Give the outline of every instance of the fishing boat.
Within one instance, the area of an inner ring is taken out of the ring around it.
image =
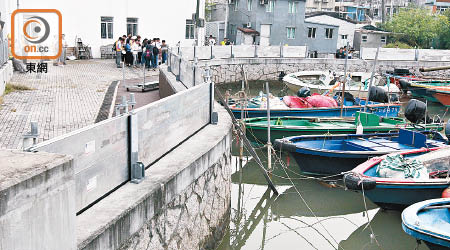
[[[270,117],[284,117],[288,116],[305,117],[336,117],[341,116],[341,107],[330,107],[296,108],[290,108],[286,106],[272,106],[271,103],[270,112]],[[230,107],[236,119],[241,119],[241,113],[243,113],[246,118],[265,117],[267,116],[267,108],[259,103],[255,102],[251,102],[242,108],[239,104],[230,105]],[[367,110],[368,112],[387,117],[397,117],[401,107],[401,103],[392,103],[386,104],[368,101]],[[363,111],[366,101],[355,97],[355,103],[352,105],[344,105],[342,112],[342,117],[353,117],[359,111]],[[279,97],[277,101],[280,101]]]
[[[450,87],[436,87],[428,89],[428,92],[443,105],[447,107],[450,107]]]
[[[417,124],[409,123],[406,119],[397,117],[381,117],[375,114],[360,112],[355,112],[355,117],[348,118],[330,117],[274,117],[270,119],[271,139],[273,144],[275,139],[280,139],[300,135],[346,134],[356,134],[358,131],[358,125],[361,124],[363,133],[386,133],[398,131],[400,128],[419,131],[430,130],[442,131],[444,126],[440,123]],[[268,121],[265,116],[260,118],[249,118],[244,120],[248,138],[254,142],[267,142],[267,135]]]
[[[372,158],[363,163],[344,176],[344,182],[347,188],[354,190],[362,190],[364,187],[364,195],[374,203],[384,208],[391,209],[403,208],[420,201],[441,197],[442,192],[449,186],[450,180],[448,177],[449,172],[450,148],[440,149],[438,146],[433,148],[422,148],[385,156]],[[413,174],[418,173],[418,175]]]
[[[450,199],[446,198],[441,198],[439,199],[433,199],[420,202],[406,208],[402,213],[402,227],[405,232],[415,238],[424,241],[430,250],[441,250],[450,248],[450,209]]]
[[[340,83],[344,81],[344,72],[322,71],[303,71],[289,74],[283,77],[283,81],[290,89],[296,93],[303,87],[308,87],[313,92],[322,94],[326,92],[331,92],[340,90],[342,87]],[[355,96],[359,96],[361,95],[366,96],[368,89],[367,87],[371,77],[371,73],[363,72],[350,72],[347,74],[349,79],[346,83],[345,90]],[[385,85],[384,81],[380,81],[381,78],[377,76],[374,80],[375,87],[379,82],[384,84],[380,86],[391,93],[400,93],[399,88],[393,84],[389,86]]]
[[[436,87],[443,87],[450,86],[450,80],[439,80],[417,81],[410,81],[400,80],[400,84],[402,85],[402,89],[409,91],[410,91],[412,96],[418,98],[422,98],[432,102],[439,102],[433,95],[430,91],[427,90],[432,89]]]
[[[311,135],[291,137],[275,140],[274,144],[277,149],[287,151],[296,161],[301,171],[308,174],[325,175],[335,175],[344,173],[353,169],[370,158],[387,154],[423,148],[434,148],[446,146],[446,142],[439,133],[429,132],[419,132],[401,129],[397,133],[350,135]],[[435,137],[435,139],[428,139],[427,135]]]

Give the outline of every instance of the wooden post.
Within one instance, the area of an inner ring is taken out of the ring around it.
[[[364,108],[364,112],[366,112],[369,100],[369,91],[372,85],[375,72],[378,58],[380,47],[378,47],[376,53],[373,68],[371,75],[371,76],[368,89],[367,90],[367,95],[366,102]]]
[[[349,46],[349,42],[347,42],[347,50],[345,60],[345,65],[344,78],[342,90],[341,97],[341,108],[340,115],[342,118],[343,114],[344,104],[345,100],[344,95],[345,97],[345,86],[347,81],[347,77],[348,61]]]
[[[270,128],[271,130],[270,117],[270,107],[269,94],[270,96],[269,84],[270,83],[266,82],[267,100],[267,120],[268,124],[267,135],[267,144],[268,162],[268,170],[270,175],[272,171],[271,162],[271,147],[272,149],[271,139]]]

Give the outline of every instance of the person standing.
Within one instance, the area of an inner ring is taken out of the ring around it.
[[[209,46],[213,46],[216,45],[216,42],[212,35],[210,35],[208,41]]]
[[[141,66],[145,66],[145,67],[147,66],[146,61],[146,48],[148,40],[149,39],[145,38],[142,43],[141,48],[142,46],[142,52],[141,59],[140,64],[141,62]]]
[[[116,58],[116,62],[117,68],[121,68],[121,63],[122,51],[123,43],[124,41],[122,37],[119,37],[115,44]]]
[[[168,45],[167,45],[165,40],[162,40],[161,48],[162,60],[162,64],[166,63],[168,51]]]
[[[132,58],[132,63],[131,63],[133,67],[137,67],[137,61],[138,63],[137,56],[138,58],[139,47],[136,41],[137,37],[135,36],[134,35],[131,39],[131,49],[133,60]]]
[[[131,47],[131,40],[131,39],[127,41],[129,42],[126,42],[125,47],[126,52],[125,57],[125,63],[127,66],[131,66],[133,58]]]
[[[136,42],[138,46],[137,62],[138,66],[139,65],[141,64],[141,60],[143,51],[143,48],[141,42],[141,36],[138,35],[137,38]]]
[[[145,48],[145,60],[146,60],[145,64],[149,71],[153,64],[153,50],[152,41],[150,40],[148,40],[146,45]]]
[[[158,64],[159,50],[157,44],[157,39],[154,39],[153,43],[152,44],[152,51],[153,56],[152,58],[153,70],[156,70],[157,66],[158,68]]]
[[[66,65],[66,54],[68,45],[66,40],[65,39],[65,34],[62,34],[61,37],[62,44],[61,53],[58,59],[57,60],[56,65],[60,65],[61,64]]]

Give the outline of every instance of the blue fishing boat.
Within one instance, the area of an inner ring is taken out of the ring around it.
[[[440,199],[434,199],[420,202],[410,206],[402,212],[402,229],[408,234],[419,240],[424,241],[427,246],[432,250],[441,250],[450,248],[450,198],[442,198]]]
[[[271,117],[284,117],[288,116],[307,117],[336,117],[341,116],[341,107],[325,108],[284,108],[270,107],[270,113]],[[401,107],[401,103],[394,103],[386,104],[369,101],[367,108],[367,112],[373,113],[383,117],[397,117]],[[243,108],[236,104],[229,106],[237,120],[241,118],[241,112],[245,113],[245,118],[267,117],[267,109],[258,105],[249,105]],[[360,100],[356,98],[357,101],[352,105],[343,106],[342,117],[354,117],[357,112],[364,110],[365,100]]]
[[[301,171],[308,174],[329,175],[334,175],[343,173],[353,169],[370,158],[391,153],[423,148],[432,148],[443,147],[446,142],[439,133],[425,131],[421,132],[411,131],[401,129],[398,133],[369,134],[359,135],[316,135],[291,137],[275,140],[275,147],[280,150],[288,151],[298,164]],[[427,135],[433,136],[436,140],[427,139]]]
[[[449,169],[450,149],[446,147],[445,149],[433,148],[424,148],[400,153],[401,158],[397,155],[390,155],[372,158],[360,165],[344,176],[344,180],[345,186],[351,190],[360,190],[364,189],[364,195],[374,203],[386,209],[402,209],[414,203],[429,199],[439,198],[444,190],[449,186],[450,180],[448,177]],[[404,159],[401,161],[389,159]],[[384,164],[387,168],[383,168],[383,162]],[[419,166],[420,170],[416,167]]]

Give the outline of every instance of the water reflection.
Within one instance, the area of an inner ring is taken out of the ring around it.
[[[305,179],[295,162],[291,161],[287,169],[283,169],[279,161],[274,165],[273,178],[281,195],[276,196],[268,189],[264,178],[251,157],[243,157],[243,167],[239,167],[239,157],[233,157],[232,192],[232,205],[230,225],[229,230],[218,249],[222,250],[235,249],[381,249],[414,249],[416,245],[416,240],[402,232],[399,212],[381,211],[378,207],[367,200],[365,207],[361,193],[343,190],[339,182],[330,184],[318,180]],[[264,155],[265,149],[259,149],[257,154],[266,164],[267,159]],[[421,244],[418,249],[427,249],[425,245]],[[285,162],[287,155],[281,155]],[[233,151],[234,156],[239,151]]]
[[[341,182],[326,183],[322,181],[308,179],[300,173],[295,161],[289,159],[288,155],[279,153],[278,158],[274,158],[273,180],[280,194],[277,198],[268,190],[266,182],[259,168],[250,156],[244,156],[241,165],[238,157],[239,151],[235,140],[233,146],[232,202],[229,228],[218,250],[239,249],[344,249],[356,250],[363,249],[406,250],[415,249],[424,250],[428,249],[424,244],[418,245],[415,239],[404,233],[401,227],[400,212],[381,210],[367,199],[364,205],[363,196],[359,193],[343,190]],[[436,115],[442,116],[446,112],[445,121],[450,117],[450,113],[444,107],[437,104],[429,104],[429,112],[431,116]],[[279,96],[293,94],[282,84],[278,82],[270,82],[271,92]],[[264,87],[264,82],[252,82],[250,89],[250,96],[256,96]],[[219,86],[223,90],[232,89],[231,93],[237,92],[240,88],[239,83]],[[263,163],[267,165],[266,149],[260,149],[256,151]],[[409,100],[404,98],[400,100],[405,103]]]

